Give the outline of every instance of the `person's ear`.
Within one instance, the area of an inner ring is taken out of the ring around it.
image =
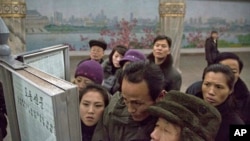
[[[156,100],[156,102],[163,100],[164,97],[166,96],[167,92],[166,90],[162,90]]]

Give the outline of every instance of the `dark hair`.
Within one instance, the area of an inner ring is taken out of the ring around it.
[[[96,84],[88,84],[84,89],[79,92],[79,101],[80,103],[82,98],[87,92],[91,91],[95,91],[99,92],[102,96],[104,100],[105,107],[108,105],[109,101],[109,95],[106,89],[100,85]]]
[[[218,34],[218,32],[214,30],[212,32],[211,30],[211,35],[214,34]]]
[[[115,66],[113,64],[113,59],[112,59],[114,54],[116,51],[123,56],[124,56],[128,49],[128,48],[122,45],[117,45],[116,48],[115,46],[109,56],[109,63],[111,64],[112,68],[111,67],[112,71],[111,69],[112,73],[116,73],[115,72],[117,68],[115,68]]]
[[[166,40],[170,48],[171,48],[172,42],[171,38],[167,36],[163,35],[159,35],[154,39],[153,44],[154,45],[157,41],[162,40]]]
[[[152,100],[156,100],[160,93],[163,89],[164,83],[164,76],[159,66],[153,63],[149,63],[148,61],[144,62],[145,61],[140,61],[136,62],[129,63],[123,71],[122,74],[122,79],[125,79],[133,83],[139,83],[143,81],[144,80],[147,84],[149,91],[150,97],[151,95]],[[121,83],[120,83],[121,85],[123,84]]]
[[[202,79],[204,82],[205,75],[210,72],[212,72],[219,73],[217,72],[223,73],[226,78],[227,82],[227,84],[230,90],[233,90],[234,86],[235,77],[233,72],[232,71],[228,66],[220,64],[213,64],[205,68],[205,69],[203,73]]]
[[[242,70],[244,65],[243,64],[242,60],[235,54],[230,52],[222,52],[224,53],[220,53],[217,57],[216,56],[215,63],[219,63],[224,60],[228,59],[232,59],[237,61],[239,66],[239,68],[240,74]]]

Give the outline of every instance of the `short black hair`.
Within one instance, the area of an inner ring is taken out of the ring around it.
[[[214,34],[218,34],[218,32],[214,30],[212,32],[211,30],[211,35]]]
[[[108,105],[109,101],[109,94],[107,90],[105,88],[98,84],[88,84],[83,90],[79,91],[79,101],[80,103],[82,98],[87,92],[91,91],[95,91],[99,92],[102,96],[104,100],[105,107]]]
[[[228,59],[232,59],[237,61],[239,65],[239,68],[240,74],[242,70],[244,65],[242,61],[239,57],[239,56],[233,53],[229,52],[223,52],[221,53],[216,57],[215,62],[215,63],[219,63],[224,60]]]
[[[226,78],[227,82],[227,84],[230,90],[233,90],[235,81],[235,77],[233,72],[228,66],[221,64],[213,64],[209,66],[205,68],[205,69],[203,73],[202,79],[204,82],[205,76],[206,74],[210,72],[218,73],[220,73],[218,72],[223,73]]]
[[[157,41],[162,40],[166,40],[170,48],[171,48],[172,43],[172,39],[170,37],[163,35],[159,35],[157,36],[156,36],[153,42],[153,46]]]
[[[151,63],[147,61],[140,61],[136,62],[129,63],[123,71],[122,74],[122,79],[125,79],[133,83],[139,83],[143,81],[145,81],[147,84],[149,91],[150,97],[151,95],[152,100],[156,100],[160,93],[164,88],[164,76],[162,71],[159,66],[153,63]],[[123,84],[121,83],[120,83],[121,85]]]
[[[122,45],[116,45],[118,46],[114,47],[109,56],[109,61],[112,67],[113,69],[114,67],[112,59],[113,60],[112,58],[114,54],[116,51],[123,56],[124,56],[128,49],[128,48]]]

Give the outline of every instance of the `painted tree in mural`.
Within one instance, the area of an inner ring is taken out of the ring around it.
[[[102,35],[102,39],[109,37],[110,41],[108,44],[108,47],[111,48],[115,47],[117,45],[124,45],[128,47],[129,48],[140,48],[144,49],[146,48],[150,48],[151,45],[156,34],[154,30],[150,28],[142,28],[143,34],[141,37],[139,37],[135,34],[134,30],[137,25],[137,20],[135,19],[131,21],[130,22],[124,19],[122,19],[116,26],[114,30],[109,29],[105,29],[100,32],[101,37]]]
[[[189,47],[202,48],[204,47],[206,39],[210,36],[211,31],[206,32],[206,35],[202,34],[202,32],[200,31],[196,31],[198,32],[192,32],[188,33],[187,37],[186,38],[187,41],[189,45],[188,45]],[[218,31],[219,32],[219,36],[223,36],[228,29],[228,27],[224,26],[226,27],[213,28],[213,29]],[[223,42],[225,41],[219,40],[219,42]]]
[[[156,29],[153,29],[148,27],[144,27],[140,32],[142,32],[141,36],[139,36],[135,33],[135,29],[137,25],[137,20],[135,19],[131,20],[133,21],[128,21],[124,19],[122,19],[115,27],[115,28],[110,29],[106,28],[100,31],[100,36],[99,40],[103,40],[107,42],[108,42],[108,48],[112,49],[114,47],[118,45],[124,45],[128,47],[129,48],[146,49],[151,47],[151,46],[156,34]],[[89,38],[83,35],[80,35],[80,40],[81,42],[85,42],[90,39]],[[69,47],[71,51],[75,51],[76,49],[76,47],[74,45],[67,43],[64,44],[69,45]],[[85,47],[81,47],[80,50],[86,50],[86,48]]]

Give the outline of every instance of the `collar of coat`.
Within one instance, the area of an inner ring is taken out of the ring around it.
[[[234,91],[232,95],[238,100],[243,99],[247,99],[250,95],[250,93],[246,85],[241,78],[239,78],[234,87]]]
[[[171,54],[169,54],[166,58],[164,62],[163,63],[159,65],[161,69],[168,70],[172,67],[173,63],[173,58]],[[149,61],[155,63],[155,58],[153,54],[154,53],[150,53],[147,58],[148,58]]]

